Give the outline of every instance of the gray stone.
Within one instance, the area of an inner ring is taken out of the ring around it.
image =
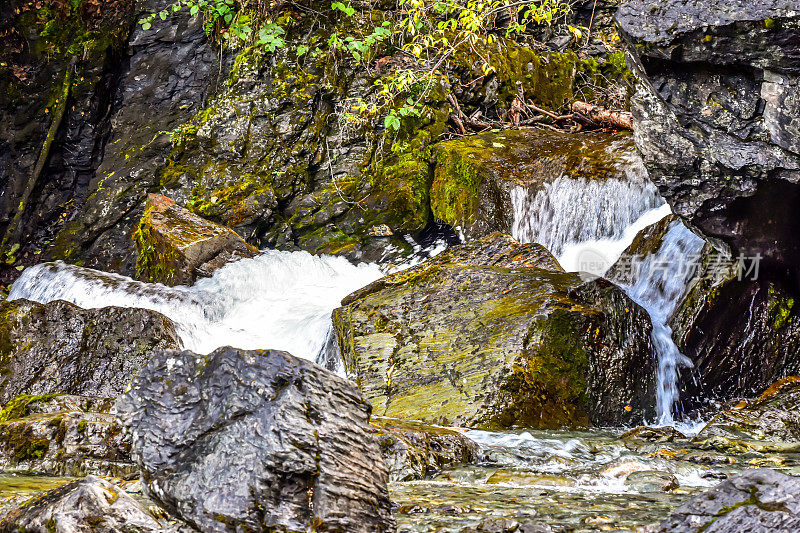
[[[133,454],[140,467],[147,494],[176,515],[204,531],[270,531],[274,529],[305,530],[311,526],[358,533],[395,531],[386,484],[387,474],[376,439],[368,433],[369,409],[352,383],[309,362],[279,351],[245,351],[222,347],[206,357],[189,352],[159,352],[134,381],[129,392],[118,400],[118,414],[132,435]]]
[[[739,533],[745,531],[752,533],[794,533],[800,529],[800,478],[786,475],[770,469],[755,469],[746,471],[725,481],[716,487],[693,498],[673,512],[660,526],[656,531],[666,533]]]
[[[53,393],[75,394],[100,397],[115,397],[122,393],[129,381],[149,360],[155,349],[178,348],[182,345],[171,320],[156,312],[143,309],[111,307],[96,309],[83,309],[62,300],[41,304],[26,300],[0,301],[0,403],[4,403],[21,394],[39,395]]]

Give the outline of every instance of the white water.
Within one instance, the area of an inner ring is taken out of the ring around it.
[[[266,251],[256,257],[228,264],[214,273],[213,277],[201,279],[192,287],[169,287],[159,284],[144,283],[122,276],[69,265],[60,262],[42,264],[26,269],[12,287],[9,299],[25,298],[42,303],[60,299],[88,309],[111,306],[147,308],[161,313],[173,320],[185,348],[200,353],[208,353],[219,347],[228,345],[243,349],[281,349],[303,358],[320,361],[328,349],[331,330],[331,311],[338,306],[343,297],[381,277],[383,273],[376,264],[365,264],[355,266],[342,257],[315,256],[305,252]]]
[[[650,316],[653,328],[651,336],[658,363],[657,374],[657,424],[676,426],[673,410],[678,397],[677,383],[679,368],[692,368],[692,362],[680,353],[672,338],[672,331],[667,323],[677,304],[684,295],[690,280],[695,274],[696,259],[702,249],[704,241],[695,235],[679,221],[675,221],[670,224],[658,252],[633,260],[634,275],[628,283],[620,282],[629,297],[646,309]],[[681,428],[687,431],[693,431],[691,425]]]
[[[610,157],[617,161],[618,177],[603,179],[562,176],[534,190],[520,185],[511,190],[511,197],[514,216],[511,235],[521,242],[538,242],[552,252],[567,271],[589,271],[596,275],[602,275],[632,241],[637,232],[671,212],[654,185],[649,181],[641,159],[631,150],[625,151],[614,143],[608,148]]]

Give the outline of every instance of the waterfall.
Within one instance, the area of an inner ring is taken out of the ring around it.
[[[658,364],[657,373],[657,423],[661,425],[675,425],[672,411],[679,394],[677,383],[679,367],[692,367],[692,361],[681,354],[672,338],[672,331],[667,322],[686,291],[690,280],[697,274],[698,260],[705,242],[694,234],[680,221],[674,221],[670,225],[657,252],[641,257],[631,258],[630,278],[616,280],[629,296],[649,313],[653,327],[651,336]]]
[[[331,342],[331,311],[338,306],[343,297],[381,277],[383,273],[376,264],[353,265],[343,257],[315,256],[306,252],[285,252],[269,250],[254,258],[231,263],[216,271],[212,277],[198,280],[192,287],[170,287],[137,281],[130,278],[57,262],[40,264],[25,270],[12,287],[9,300],[24,298],[43,303],[55,300],[65,300],[84,308],[112,306],[146,308],[159,312],[173,320],[185,348],[200,353],[208,353],[218,347],[228,345],[243,349],[278,349],[330,366],[335,364],[335,342]]]
[[[654,185],[649,181],[641,159],[630,150],[621,154],[613,151],[622,149],[613,143],[607,149],[617,166],[616,176],[603,179],[588,177],[562,175],[540,187],[515,186],[510,193],[514,215],[511,235],[522,243],[536,242],[544,246],[559,259],[560,264],[568,271],[585,270],[584,260],[587,248],[594,252],[602,265],[591,273],[602,275],[630,243],[638,231],[662,218],[670,212]]]

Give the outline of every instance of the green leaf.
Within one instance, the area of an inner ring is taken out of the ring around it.
[[[168,14],[166,11],[162,11],[159,13],[159,17],[160,17],[162,21],[166,20]]]
[[[309,51],[309,47],[304,45],[298,45],[296,49],[296,55],[299,57],[304,55]]]
[[[193,17],[197,15],[200,9],[198,5],[193,5],[190,10],[190,15]]]
[[[149,30],[151,27],[151,23],[149,22],[146,22],[142,23],[142,30],[145,31]]]

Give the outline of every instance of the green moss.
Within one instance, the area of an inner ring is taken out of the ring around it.
[[[133,239],[138,251],[136,266],[137,276],[152,282],[158,282],[173,285],[179,282],[180,259],[173,247],[159,246],[158,240],[155,236],[151,219],[154,206],[147,206],[143,215],[133,234]]]
[[[31,426],[23,424],[8,423],[0,424],[0,441],[6,448],[12,460],[17,463],[40,459],[47,453],[50,443],[48,439],[36,436]]]
[[[0,412],[0,423],[28,416],[28,407],[31,403],[38,402],[45,402],[59,395],[55,393],[41,395],[20,395],[14,398],[7,403]]]
[[[465,226],[474,222],[479,201],[479,189],[482,179],[480,174],[478,164],[482,159],[473,146],[468,146],[463,149],[452,143],[444,143],[437,147],[433,186],[430,192],[430,201],[433,214],[436,220],[455,226]]]

